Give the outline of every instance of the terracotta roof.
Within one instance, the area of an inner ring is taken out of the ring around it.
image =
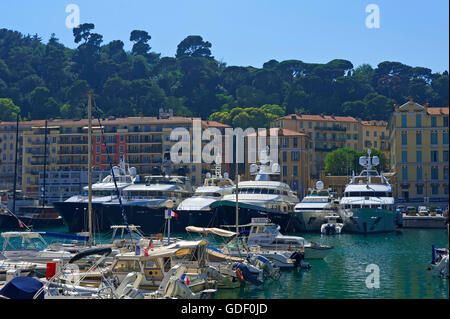
[[[215,121],[202,121],[202,123],[206,125],[208,127],[225,128],[229,128],[232,126],[225,124]]]
[[[278,128],[274,127],[276,128],[270,128],[270,131],[269,136],[276,136],[274,135],[283,136],[304,136],[309,137],[309,134],[301,132],[298,132],[291,130],[283,128]],[[260,133],[259,136],[266,136],[268,130],[266,130]],[[251,134],[245,135],[248,136],[257,136],[257,134],[256,132]]]
[[[363,125],[378,126],[387,126],[387,122],[386,121],[378,120],[371,120],[369,121],[361,121],[362,126]]]
[[[429,115],[430,114],[434,115],[445,114],[449,115],[449,107],[428,107],[427,111]]]
[[[295,114],[291,114],[283,117],[277,119],[277,120],[284,119],[306,120],[321,121],[343,122],[358,122],[358,120],[352,117],[348,116],[342,116],[320,115],[315,115]]]

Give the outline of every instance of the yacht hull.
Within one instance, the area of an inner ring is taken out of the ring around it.
[[[69,232],[73,232],[73,233],[85,231],[88,229],[88,202],[55,202],[54,206],[58,213],[63,219],[68,228]],[[109,231],[111,225],[123,224],[123,219],[105,212],[105,206],[101,203],[92,203],[92,207],[94,230],[100,232]]]
[[[360,233],[378,233],[394,231],[396,227],[395,224],[395,215],[393,211],[381,209],[365,208],[361,208],[357,209],[345,209],[341,215],[344,223],[343,232]]]
[[[319,210],[321,211],[303,211],[294,213],[295,218],[298,220],[299,228],[299,232],[320,232],[321,226],[328,221],[324,218],[330,211]]]

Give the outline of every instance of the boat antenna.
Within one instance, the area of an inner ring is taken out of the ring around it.
[[[107,153],[107,159],[109,163],[110,169],[114,183],[117,197],[119,201],[120,206],[123,219],[126,226],[126,228],[130,237],[131,241],[133,241],[132,233],[131,232],[123,205],[119,189],[118,188],[110,156],[109,151],[107,147],[106,142],[104,131],[104,129],[101,123],[100,116],[102,112],[101,111],[97,106],[95,100],[95,96],[94,98],[94,107],[97,113],[97,118],[99,125],[99,129],[100,127],[102,141]]]
[[[48,124],[47,120],[45,120],[44,137],[44,166],[43,185],[43,194],[42,209],[46,208],[45,207],[46,195],[46,168],[47,150],[47,130]]]
[[[89,246],[93,246],[92,229],[92,103],[93,91],[89,89],[88,94],[88,206],[89,226],[88,224],[89,232]]]
[[[17,113],[16,126],[16,132],[15,151],[15,164],[14,173],[13,192],[13,202],[12,213],[15,214],[16,196],[16,192],[17,174],[18,154],[18,150],[19,130],[19,113]]]

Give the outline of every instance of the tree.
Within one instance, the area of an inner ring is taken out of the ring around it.
[[[203,37],[191,35],[187,37],[182,41],[181,41],[177,48],[176,58],[187,57],[185,56],[196,57],[202,57],[214,59],[211,55],[211,51],[210,49],[212,45],[209,41],[203,41]]]
[[[337,176],[344,176],[351,175],[352,171],[357,173],[358,158],[358,154],[355,150],[346,148],[337,149],[327,154],[324,161],[325,167],[325,173],[330,175]]]
[[[17,116],[20,112],[21,111],[19,106],[15,105],[11,99],[7,98],[0,98],[0,121],[15,121]]]

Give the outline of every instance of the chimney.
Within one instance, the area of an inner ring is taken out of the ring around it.
[[[424,107],[424,112],[427,113],[428,113],[429,102],[428,104],[428,102],[423,105]]]
[[[409,96],[408,98],[409,102],[413,102],[413,100],[414,100],[412,96]]]
[[[398,112],[398,104],[394,104],[394,111],[397,112]]]

